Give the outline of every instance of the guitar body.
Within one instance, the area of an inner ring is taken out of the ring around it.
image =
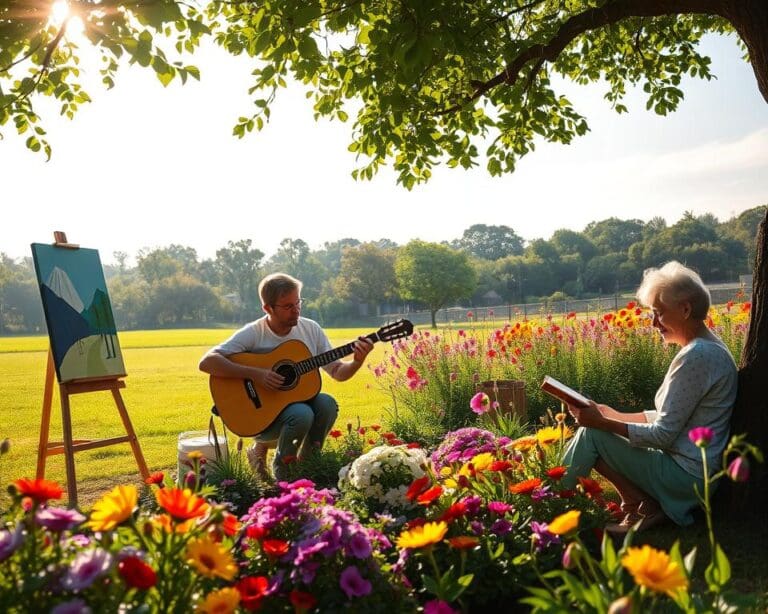
[[[280,390],[272,390],[258,386],[251,380],[214,376],[210,376],[210,389],[218,413],[228,428],[241,437],[254,436],[268,428],[286,406],[293,403],[306,401],[317,395],[321,388],[321,376],[317,368],[303,374],[298,374],[294,364],[313,357],[305,344],[297,340],[287,340],[268,353],[241,353],[229,355],[229,359],[239,364],[276,371],[285,377],[285,383]]]

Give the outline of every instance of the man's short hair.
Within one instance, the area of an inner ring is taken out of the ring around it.
[[[263,306],[274,306],[281,297],[295,290],[301,291],[302,286],[302,282],[295,278],[287,274],[281,273],[275,273],[267,276],[260,282],[258,290]]]
[[[657,297],[665,304],[670,305],[676,302],[688,301],[691,306],[691,318],[703,320],[707,317],[711,302],[710,293],[700,277],[696,272],[676,261],[670,261],[660,268],[652,268],[645,270],[642,282],[637,292],[637,297],[643,305],[650,306]]]

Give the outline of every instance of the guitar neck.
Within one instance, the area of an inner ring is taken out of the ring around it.
[[[295,367],[298,374],[302,375],[331,363],[353,353],[355,341],[349,343],[305,360],[295,363]],[[365,336],[371,343],[375,343],[380,340],[377,332]]]

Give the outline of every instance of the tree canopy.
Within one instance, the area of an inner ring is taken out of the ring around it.
[[[177,0],[125,2],[117,0],[69,0],[70,14],[58,24],[50,19],[52,0],[12,0],[0,6],[0,126],[12,121],[32,149],[51,152],[34,103],[44,95],[61,102],[61,112],[71,117],[90,97],[82,87],[78,54],[87,53],[66,37],[67,26],[76,16],[84,23],[84,37],[101,57],[103,83],[112,86],[121,63],[127,61],[152,69],[163,84],[200,75],[179,56],[194,52],[206,36],[232,54],[254,57],[252,92],[256,111],[240,118],[233,130],[238,137],[262,127],[277,93],[292,78],[306,85],[316,115],[346,120],[354,113],[351,148],[361,159],[355,176],[369,179],[382,165],[392,163],[406,188],[429,179],[434,164],[468,167],[484,162],[491,175],[513,170],[519,158],[534,149],[536,139],[566,143],[589,129],[586,120],[561,91],[562,78],[581,84],[601,82],[608,102],[619,113],[627,110],[621,101],[630,85],[640,84],[647,95],[647,106],[663,115],[675,109],[682,98],[681,81],[685,75],[710,79],[709,59],[700,53],[699,44],[705,33],[736,33],[747,51],[761,93],[768,102],[768,7],[763,0],[510,0],[503,1],[411,0],[395,3],[378,0],[267,0],[257,3],[212,1],[203,10]]]

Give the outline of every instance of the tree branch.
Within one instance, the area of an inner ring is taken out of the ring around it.
[[[457,111],[463,106],[479,98],[496,86],[501,84],[514,85],[519,78],[522,70],[528,62],[535,61],[538,65],[556,60],[559,54],[576,38],[586,32],[614,24],[630,17],[656,17],[681,14],[714,14],[722,16],[724,9],[722,0],[617,0],[598,8],[587,10],[565,21],[551,40],[545,44],[524,45],[521,52],[507,62],[507,67],[500,73],[476,87],[475,91],[460,104],[451,107],[438,113],[444,115]]]

